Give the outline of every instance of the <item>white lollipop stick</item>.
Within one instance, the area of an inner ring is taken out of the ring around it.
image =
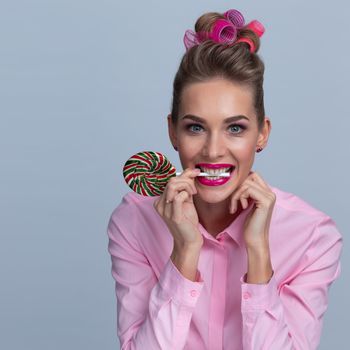
[[[209,174],[205,172],[202,172],[198,174],[198,176],[213,177],[218,177],[216,176],[225,177],[230,177],[230,173],[225,172],[227,173],[213,174]],[[177,176],[181,175],[182,174],[181,172],[177,172],[176,175]]]

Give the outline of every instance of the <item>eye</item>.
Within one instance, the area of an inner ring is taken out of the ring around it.
[[[229,126],[229,129],[233,130],[233,128],[237,128],[237,127],[243,130],[240,132],[242,132],[247,128],[243,125],[237,124],[233,124]],[[235,133],[240,133],[238,132],[232,132]]]
[[[191,132],[195,133],[199,133],[203,127],[199,124],[190,124],[186,126],[186,129],[190,131]],[[246,126],[239,124],[233,124],[229,126],[229,129],[234,130],[234,128],[239,128],[238,131],[232,131],[233,134],[238,134],[243,132],[246,128]],[[241,130],[241,131],[239,130],[240,128]]]
[[[202,128],[202,126],[198,124],[190,124],[186,127],[187,129],[188,130],[196,133],[197,132],[199,131],[197,130]]]

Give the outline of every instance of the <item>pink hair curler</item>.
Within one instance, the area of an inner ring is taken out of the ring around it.
[[[184,38],[183,37],[184,44],[187,50],[194,46],[199,44],[199,42],[198,38],[196,34],[193,30],[188,29],[188,30],[185,31]]]
[[[254,20],[247,24],[246,28],[248,28],[255,32],[260,38],[264,33],[265,31],[265,27],[262,24],[262,23],[257,20]]]
[[[224,16],[237,28],[241,28],[244,26],[245,22],[245,20],[241,12],[232,8],[224,13]]]
[[[228,43],[232,42],[236,39],[237,35],[237,30],[235,26],[229,21],[224,19],[218,19],[215,23],[211,32],[208,37],[214,41],[220,43]]]
[[[252,40],[248,38],[240,38],[233,44],[236,44],[240,42],[243,42],[247,43],[250,47],[250,52],[253,53],[255,52],[255,48],[256,49],[254,44]]]
[[[211,32],[201,32],[197,33],[192,30],[186,30],[184,37],[184,43],[187,50],[192,47],[199,44],[205,40],[210,39],[218,43],[233,44],[241,42],[247,43],[250,47],[250,52],[255,52],[256,47],[251,39],[247,38],[240,38],[237,40],[238,29],[246,28],[251,30],[257,34],[260,38],[264,33],[265,29],[261,22],[254,20],[245,25],[245,20],[241,12],[234,9],[230,9],[224,13],[225,19],[217,19],[214,24]]]

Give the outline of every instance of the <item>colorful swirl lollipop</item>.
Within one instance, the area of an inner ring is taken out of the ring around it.
[[[171,177],[181,175],[181,172],[176,172],[176,169],[164,155],[158,152],[148,151],[139,152],[128,159],[124,166],[123,171],[124,178],[129,187],[136,193],[146,196],[157,196],[162,194],[167,184]],[[223,172],[219,174],[217,173],[200,172],[198,176],[207,178],[214,177],[230,177],[230,172]]]
[[[127,160],[124,166],[123,171],[124,178],[129,187],[136,193],[146,196],[158,196],[162,194],[170,178],[176,175],[176,169],[164,155],[158,152],[148,151],[140,152],[134,155]]]

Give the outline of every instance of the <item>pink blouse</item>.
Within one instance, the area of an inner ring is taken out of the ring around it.
[[[199,259],[196,282],[185,278],[177,269],[170,258],[173,247],[173,238],[166,225],[153,206],[156,197],[144,197],[132,192],[125,195],[110,217],[107,231],[109,239],[108,250],[111,256],[112,266],[111,271],[114,279],[117,302],[117,332],[120,342],[121,349],[154,350],[177,350],[181,349],[196,350],[234,350],[242,349],[271,350],[298,349],[303,350],[316,349],[319,344],[324,316],[328,303],[328,294],[331,284],[340,275],[340,258],[343,239],[332,219],[297,196],[268,185],[277,196],[269,230],[271,258],[274,274],[267,284],[246,284],[247,256],[242,231],[245,218],[251,207],[246,208],[232,223],[214,238],[199,224],[204,240]]]

